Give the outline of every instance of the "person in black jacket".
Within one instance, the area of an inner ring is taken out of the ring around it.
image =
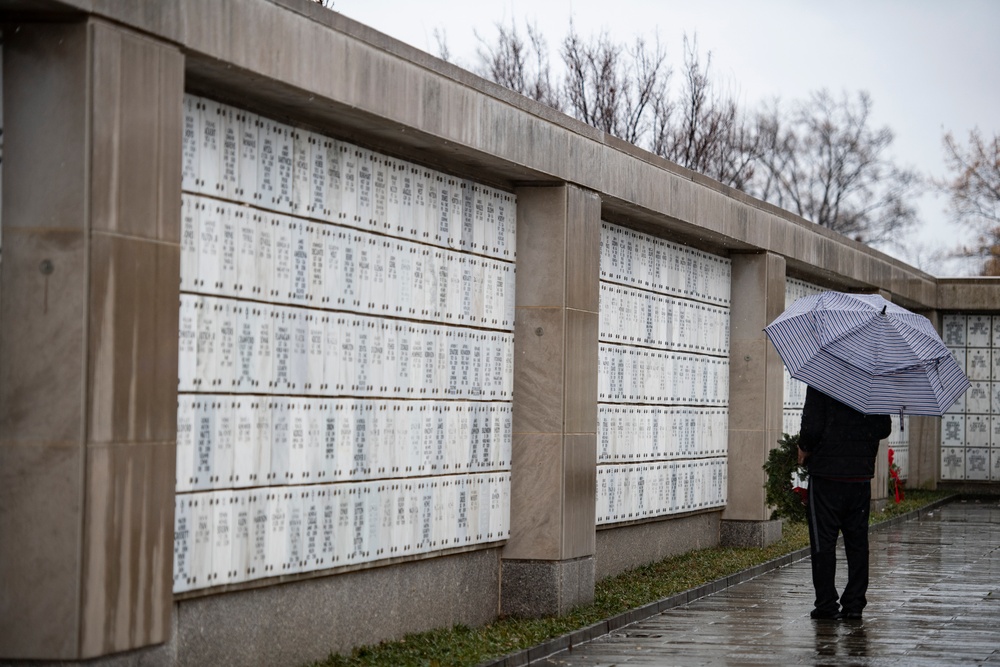
[[[812,576],[816,597],[811,617],[819,619],[860,619],[867,602],[869,562],[868,526],[872,485],[879,442],[891,434],[891,418],[887,415],[866,415],[809,386],[807,390],[801,425],[798,456],[800,464],[806,464],[809,474],[808,507],[807,512],[810,538]],[[843,532],[848,570],[848,579],[842,595],[838,596],[835,584],[837,532]]]

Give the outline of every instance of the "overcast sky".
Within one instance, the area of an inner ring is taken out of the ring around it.
[[[334,10],[437,56],[436,28],[445,34],[453,63],[472,68],[478,43],[472,29],[489,38],[495,35],[494,22],[516,19],[522,31],[526,20],[536,24],[548,38],[553,64],[571,16],[580,35],[587,36],[606,30],[618,42],[658,35],[675,70],[682,59],[683,36],[697,34],[700,51],[712,51],[712,67],[718,81],[727,83],[750,108],[775,96],[787,101],[807,98],[810,92],[826,87],[834,92],[868,90],[874,103],[874,122],[878,127],[889,126],[897,136],[892,150],[898,162],[930,175],[943,175],[942,133],[950,130],[963,140],[971,128],[978,127],[989,137],[1000,130],[1000,0],[840,0],[836,2],[795,0],[617,0],[609,3],[592,0],[499,0],[492,2],[433,0],[336,0]],[[918,235],[926,250],[953,244],[960,233],[948,222],[945,198],[926,195],[919,203],[925,226]],[[940,274],[958,274],[961,270],[953,264],[926,267]],[[918,264],[916,257],[902,257]]]

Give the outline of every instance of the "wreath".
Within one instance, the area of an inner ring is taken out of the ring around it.
[[[793,475],[803,479],[806,475],[805,469],[798,464],[798,450],[799,434],[791,435],[784,433],[782,439],[778,441],[778,447],[771,450],[763,467],[766,474],[766,504],[774,508],[770,516],[772,520],[784,518],[794,522],[805,522],[807,518],[806,509],[807,489],[793,484]]]

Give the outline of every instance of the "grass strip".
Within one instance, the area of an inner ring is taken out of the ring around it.
[[[576,609],[564,616],[538,619],[501,619],[485,626],[472,628],[462,625],[407,635],[402,639],[353,649],[350,655],[331,655],[325,661],[314,663],[312,667],[447,667],[471,666],[534,646],[625,612],[767,562],[809,545],[806,524],[785,522],[782,540],[764,548],[716,547],[692,551],[610,577],[595,584],[595,602]],[[913,490],[906,490],[906,499],[897,504],[890,502],[884,511],[871,513],[871,523],[876,524],[927,506],[954,494],[944,491]]]

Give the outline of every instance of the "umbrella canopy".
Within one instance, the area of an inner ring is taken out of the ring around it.
[[[799,299],[764,329],[792,376],[865,414],[941,415],[972,385],[927,318],[891,303],[878,295],[848,294],[837,292],[825,292]]]

